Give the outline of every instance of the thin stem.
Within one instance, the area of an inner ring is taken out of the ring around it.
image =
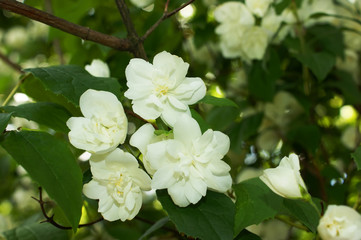
[[[136,31],[133,23],[130,16],[129,10],[124,0],[115,0],[118,9],[127,30],[128,36],[132,44],[132,48],[130,50],[136,58],[137,57],[147,60],[146,52],[145,52],[144,48],[143,43],[140,39]]]
[[[303,225],[296,223],[287,218],[287,217],[279,215],[280,216],[276,216],[275,218],[291,226],[307,232],[311,232],[310,231],[308,228]]]
[[[133,218],[148,224],[150,225],[154,225],[156,223],[154,222],[149,220],[138,216],[136,216]],[[179,235],[179,232],[177,230],[164,226],[161,227],[164,229],[170,231],[178,235]]]
[[[109,35],[98,32],[87,27],[81,26],[68,21],[32,7],[14,0],[0,0],[0,8],[10,11],[40,22],[79,37],[83,39],[98,43],[116,49],[120,51],[130,51],[132,46],[131,40],[127,39],[121,39],[114,36]]]
[[[49,202],[43,201],[42,191],[42,187],[39,187],[39,199],[32,197],[32,198],[40,204],[40,206],[43,216],[47,219],[43,221],[40,223],[44,223],[47,222],[60,229],[67,230],[69,230],[73,228],[69,226],[63,226],[54,221],[54,215],[50,216],[47,215],[45,208],[45,204]],[[84,224],[79,224],[78,227],[79,228],[90,226],[103,220],[104,220],[103,217],[100,218],[94,221]]]
[[[21,66],[13,62],[6,56],[0,52],[0,59],[9,66],[18,72],[22,74],[25,73],[22,70]]]
[[[2,104],[2,106],[6,106],[16,92],[20,86],[25,80],[26,79],[32,74],[29,73],[25,75],[18,81],[18,82],[9,94],[5,100]]]
[[[166,2],[163,14],[160,19],[157,20],[146,32],[141,38],[142,41],[144,41],[164,20],[172,16],[181,10],[195,1],[196,0],[190,0],[181,6],[170,12],[168,12],[168,10],[169,0],[166,1],[168,2]]]

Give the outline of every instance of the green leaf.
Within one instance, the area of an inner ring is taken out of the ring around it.
[[[285,213],[300,221],[308,228],[313,232],[316,232],[318,224],[320,217],[318,214],[316,210],[311,204],[300,199],[296,200],[290,199],[283,199],[283,209],[286,209]]]
[[[35,181],[46,190],[50,197],[55,200],[60,207],[75,231],[77,227],[81,216],[82,198],[82,174],[80,168],[77,164],[73,155],[66,143],[45,132],[25,131],[12,131],[7,133],[1,143],[2,147],[21,165],[24,167],[31,177]]]
[[[281,0],[283,1],[278,1],[280,2],[275,5],[276,14],[279,15],[283,12],[283,10],[287,8],[290,5],[291,1],[292,0]]]
[[[261,123],[263,118],[263,113],[258,113],[244,118],[240,123],[238,123],[231,128],[230,127],[229,134],[231,142],[231,146],[233,150],[238,151],[236,150],[241,148],[242,142],[248,139],[252,136],[256,134]]]
[[[320,51],[326,51],[334,55],[339,57],[343,57],[344,55],[344,51],[345,47],[343,41],[343,34],[342,30],[336,27],[329,25],[315,25],[308,29],[306,33],[313,35],[313,37],[309,40],[308,41],[308,45],[312,45],[312,49],[316,49]]]
[[[79,106],[79,98],[86,90],[91,89],[108,91],[114,93],[120,99],[120,86],[116,79],[112,78],[103,78],[95,77],[91,75],[83,68],[78,66],[72,65],[65,65],[63,66],[58,66],[39,68],[31,68],[23,70],[26,72],[31,72],[35,78],[38,78],[43,84],[45,88],[50,91],[57,96],[62,96],[75,106]]]
[[[308,150],[314,153],[318,147],[321,140],[321,133],[318,126],[316,125],[295,125],[288,133],[287,135],[289,139],[290,140],[295,142],[299,144]]]
[[[235,226],[234,231],[236,235],[246,227],[253,224],[258,224],[263,221],[267,219],[275,217],[281,207],[282,203],[282,198],[275,194],[258,178],[254,178],[243,182],[234,186],[235,193],[237,197],[236,204]]]
[[[233,239],[234,210],[235,211],[233,202],[224,194],[211,191],[208,191],[206,196],[199,201],[196,205],[191,205],[187,207],[179,207],[175,205],[166,190],[158,191],[157,192],[158,199],[161,203],[163,207],[167,212],[171,221],[174,223],[179,231],[184,233],[189,236],[202,239],[213,240],[224,240]]]
[[[13,116],[25,118],[39,123],[58,131],[66,132],[70,131],[66,125],[66,121],[72,116],[65,108],[60,105],[52,103],[42,102],[38,103],[30,103],[24,104],[17,106],[9,106],[1,107],[0,109],[4,110],[4,111],[9,113],[13,112]]]
[[[215,107],[210,111],[206,117],[206,120],[209,124],[212,129],[216,130],[220,130],[222,131],[229,127],[230,124],[234,122],[234,121],[240,114],[240,110],[236,108],[232,107]]]
[[[320,82],[324,80],[335,64],[336,62],[336,57],[333,55],[329,53],[325,52],[320,52],[316,53],[309,53],[302,55],[301,54],[297,55],[296,56],[296,57],[300,62],[308,67],[314,74]]]
[[[270,73],[269,70],[264,67],[263,66],[261,61],[256,61],[253,65],[249,73],[248,78],[248,82],[249,90],[252,94],[254,96],[258,99],[266,101],[270,101],[272,100],[275,93],[275,83],[277,79],[277,78]]]
[[[342,93],[345,99],[345,104],[360,104],[361,102],[361,93],[356,83],[353,79],[352,75],[350,75],[350,73],[343,71],[335,71],[335,76],[336,74],[337,80],[335,81],[329,81],[326,86],[338,88]]]
[[[204,98],[199,101],[199,103],[203,103],[210,104],[216,106],[227,106],[234,107],[238,108],[238,105],[236,103],[229,99],[225,98],[218,98],[210,95],[206,95]]]
[[[196,120],[200,127],[202,132],[203,133],[209,129],[210,127],[209,125],[198,112],[193,109],[190,109],[192,117],[193,118]]]
[[[55,227],[50,224],[46,223],[33,223],[25,225],[6,231],[2,233],[6,238],[8,240],[46,240],[50,239],[55,240],[65,240],[69,239],[67,232],[61,229]]]
[[[167,217],[169,216],[165,217],[159,220],[150,227],[138,240],[143,240],[143,239],[151,234],[157,230],[161,228],[167,223],[169,222],[169,217]]]
[[[354,160],[356,164],[357,168],[357,170],[361,170],[361,146],[357,147],[357,148],[354,153],[351,154],[351,156]]]
[[[258,236],[250,232],[245,229],[241,231],[234,239],[235,240],[260,240],[262,239]]]
[[[0,113],[0,133],[1,133],[5,130],[12,115],[11,111],[10,113]]]

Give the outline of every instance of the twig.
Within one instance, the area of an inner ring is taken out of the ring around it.
[[[0,52],[0,59],[12,68],[18,72],[22,74],[23,73],[25,73],[22,70],[21,66],[20,66],[17,64],[13,62],[6,56]]]
[[[2,104],[2,106],[6,106],[10,100],[16,92],[20,86],[31,74],[32,73],[27,73],[29,74],[24,75],[18,82],[9,94],[5,100]]]
[[[287,224],[299,229],[306,231],[306,232],[310,232],[310,230],[306,227],[300,224],[295,223],[287,218],[283,216],[279,215],[275,217],[277,219]]]
[[[167,0],[166,4],[165,5],[163,14],[161,18],[149,28],[146,32],[141,38],[142,41],[144,41],[164,20],[172,16],[181,10],[195,1],[196,0],[190,0],[186,3],[181,6],[170,12],[168,12],[168,8],[169,2],[171,0]]]
[[[54,221],[54,213],[52,216],[48,216],[45,209],[45,204],[49,203],[50,202],[43,201],[42,191],[42,187],[39,187],[39,199],[32,197],[35,200],[40,204],[40,206],[43,216],[47,219],[40,222],[43,223],[47,222],[60,229],[67,230],[69,230],[73,228],[69,226],[63,226]],[[90,226],[103,220],[103,217],[89,223],[83,224],[79,224],[78,227],[79,228]]]
[[[98,43],[122,51],[131,51],[132,44],[129,39],[124,39],[118,38],[114,36],[109,35],[98,32],[87,27],[81,26],[68,21],[32,7],[14,0],[0,0],[0,8],[25,16],[36,21],[38,21],[58,29],[71,34],[79,37],[83,39]]]
[[[118,9],[122,18],[128,34],[128,37],[133,45],[131,51],[135,57],[138,57],[147,60],[147,57],[144,48],[143,43],[140,39],[136,31],[133,23],[130,16],[129,10],[124,0],[115,0]]]

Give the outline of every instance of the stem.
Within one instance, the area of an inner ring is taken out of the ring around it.
[[[130,50],[133,54],[136,57],[143,58],[141,59],[147,60],[146,52],[145,52],[144,48],[143,43],[140,39],[136,31],[133,23],[130,16],[129,10],[124,0],[115,0],[117,6],[127,30],[128,36],[132,44],[132,48]]]
[[[284,216],[278,215],[280,216],[276,216],[275,218],[293,227],[303,230],[307,232],[310,232],[310,230],[306,227],[305,226],[294,222],[289,219],[285,216]]]
[[[14,0],[0,0],[0,8],[15,13],[25,16],[33,20],[38,21],[63,31],[79,37],[83,39],[95,42],[121,51],[130,51],[132,46],[130,39],[122,39],[109,35],[98,32],[87,27],[81,26],[68,21],[32,7]]]
[[[174,10],[168,13],[168,10],[169,0],[166,1],[168,2],[166,2],[163,14],[160,19],[156,20],[158,21],[152,25],[141,38],[142,42],[143,41],[159,26],[161,22],[162,22],[166,19],[172,16],[187,6],[195,1],[196,0],[190,0],[181,6]]]
[[[4,61],[5,63],[18,72],[22,74],[25,73],[22,70],[21,66],[11,61],[8,57],[1,53],[0,54],[0,59]]]
[[[2,106],[6,106],[16,92],[20,86],[25,80],[26,79],[32,74],[29,73],[25,75],[18,81],[18,82],[9,94],[5,100],[2,104]]]
[[[54,221],[54,215],[50,216],[47,215],[45,208],[45,204],[49,202],[43,201],[42,191],[42,187],[39,187],[39,199],[32,197],[32,198],[40,204],[40,206],[43,216],[47,219],[41,222],[42,223],[47,222],[60,229],[67,230],[73,229],[69,226],[63,226]],[[78,227],[79,228],[90,226],[103,220],[104,220],[103,217],[100,218],[94,221],[84,224],[79,224]]]

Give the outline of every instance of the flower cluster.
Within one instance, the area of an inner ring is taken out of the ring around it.
[[[227,58],[231,58],[240,57],[245,60],[248,61],[255,59],[262,59],[269,43],[281,24],[282,18],[276,15],[274,8],[269,5],[273,2],[269,0],[248,0],[244,3],[231,1],[222,4],[215,9],[214,14],[215,20],[221,24],[216,28],[216,32],[220,37],[220,46],[223,56]],[[263,18],[261,25],[256,24],[256,17]]]
[[[230,140],[225,134],[210,129],[202,134],[199,125],[191,116],[188,105],[196,103],[205,96],[206,88],[202,79],[186,77],[189,65],[180,58],[167,52],[162,52],[154,56],[153,65],[141,59],[132,59],[126,69],[127,84],[129,88],[124,95],[132,101],[134,112],[145,119],[155,119],[159,117],[173,130],[157,136],[153,126],[148,123],[137,130],[130,139],[130,144],[138,148],[142,154],[143,164],[148,173],[140,169],[136,158],[129,153],[117,148],[119,144],[123,144],[126,138],[128,122],[122,105],[113,93],[89,89],[80,96],[80,109],[85,117],[72,117],[66,122],[70,129],[69,138],[72,145],[92,153],[89,163],[93,177],[91,181],[83,186],[83,191],[86,196],[92,199],[99,199],[99,206],[98,210],[106,220],[113,221],[119,219],[123,221],[133,219],[140,209],[142,204],[142,192],[152,189],[166,189],[176,205],[183,207],[197,203],[206,193],[208,189],[220,192],[225,192],[231,188],[232,180],[229,173],[230,167],[222,159],[229,150]],[[96,61],[86,68],[92,74],[98,76],[104,76],[103,63]],[[147,174],[153,175],[152,180]]]

